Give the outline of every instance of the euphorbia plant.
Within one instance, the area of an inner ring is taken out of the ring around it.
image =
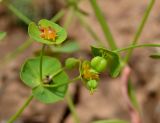
[[[38,57],[31,58],[26,61],[22,67],[20,74],[21,80],[28,86],[32,89],[32,94],[21,109],[7,122],[13,122],[28,104],[32,99],[34,97],[42,102],[47,103],[51,103],[59,101],[63,99],[67,90],[68,86],[69,78],[65,71],[63,69],[60,61],[56,58],[44,55],[45,47],[47,45],[60,45],[67,38],[67,34],[65,30],[60,26],[50,21],[44,19],[39,21],[38,25],[37,27],[35,23],[30,23],[28,28],[28,32],[31,38],[32,38],[36,41],[42,43],[41,55]]]
[[[109,44],[110,48],[106,48],[105,46],[91,46],[91,50],[93,55],[93,59],[89,59],[69,58],[65,60],[65,66],[62,66],[60,60],[54,57],[48,56],[45,55],[45,48],[54,45],[54,49],[58,45],[63,45],[62,43],[66,40],[67,34],[64,28],[53,22],[45,19],[40,20],[37,25],[33,22],[30,23],[28,29],[29,36],[37,42],[42,43],[42,47],[40,56],[28,59],[23,65],[20,73],[21,79],[24,83],[32,89],[32,94],[27,100],[20,110],[7,122],[11,123],[14,122],[33,98],[33,97],[40,101],[44,103],[54,103],[58,101],[63,100],[66,94],[68,88],[68,84],[72,83],[79,79],[81,80],[83,84],[89,91],[92,95],[97,89],[100,81],[100,76],[102,72],[108,71],[109,75],[114,78],[118,76],[126,65],[132,52],[133,48],[140,47],[160,47],[160,44],[148,44],[136,45],[137,42],[144,26],[152,7],[153,7],[154,0],[152,0],[144,16],[133,41],[132,45],[128,47],[124,48],[118,49],[111,33],[108,26],[105,21],[100,10],[97,5],[96,0],[90,0],[92,6],[95,12],[97,18],[103,30],[105,36]],[[66,69],[70,70],[76,67],[79,73],[74,79],[70,79],[68,75],[65,71]],[[134,95],[130,84],[128,84],[128,95],[132,98],[130,98],[135,108],[136,103]],[[126,123],[126,121],[116,120],[105,120],[101,121],[94,122],[97,123]],[[129,49],[129,52],[124,59],[120,54],[121,51],[125,51]],[[80,13],[77,5],[74,3],[69,6],[75,6],[73,10],[76,12]],[[159,58],[159,55],[156,54],[151,56],[154,57]],[[95,34],[89,29],[93,36]]]
[[[68,87],[68,84],[75,81],[79,79],[81,79],[84,85],[90,92],[92,94],[96,91],[99,81],[99,77],[100,73],[104,71],[106,68],[108,63],[110,63],[110,67],[108,66],[111,72],[110,73],[114,75],[112,76],[116,76],[119,74],[119,70],[117,73],[117,68],[120,64],[118,55],[115,53],[111,51],[106,50],[102,48],[98,48],[92,47],[92,51],[94,55],[93,59],[89,60],[82,60],[75,58],[70,58],[66,59],[64,68],[63,66],[62,68],[61,62],[57,58],[48,56],[45,55],[45,50],[46,46],[55,45],[55,46],[60,45],[64,42],[67,37],[67,34],[65,30],[60,26],[48,20],[44,19],[43,19],[39,21],[38,25],[32,22],[29,24],[28,29],[29,36],[37,42],[42,43],[42,47],[40,56],[32,58],[27,59],[25,63],[22,66],[20,74],[21,79],[24,83],[25,84],[32,89],[32,95],[30,96],[22,107],[8,122],[11,123],[16,120],[16,119],[22,112],[32,99],[34,98],[44,103],[54,103],[58,101],[63,100],[67,91]],[[79,75],[71,80],[69,78],[66,72],[65,73],[65,69],[71,69],[75,67],[78,68],[79,74]]]

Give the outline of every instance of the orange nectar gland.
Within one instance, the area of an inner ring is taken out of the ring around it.
[[[83,73],[82,71],[82,77],[87,80],[94,79],[96,80],[99,79],[99,75],[98,74],[91,71],[91,68],[89,64],[85,63],[83,63],[82,68]]]
[[[41,34],[40,35],[41,38],[54,41],[57,36],[56,31],[50,27],[40,27]]]

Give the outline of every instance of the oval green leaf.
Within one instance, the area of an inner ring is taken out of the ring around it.
[[[39,21],[38,26],[33,22],[30,23],[28,29],[29,36],[38,42],[40,42],[48,45],[57,44],[57,45],[62,43],[63,42],[64,42],[67,37],[67,34],[65,30],[63,29],[65,28],[63,28],[57,24],[51,21],[44,19],[43,19]],[[39,28],[39,26],[45,27],[49,28],[47,27],[50,27],[55,30],[57,35],[55,40],[54,41],[50,40],[44,39],[40,36],[41,32]]]
[[[121,64],[120,58],[118,54],[112,51],[104,49],[105,48],[97,48],[92,46],[91,48],[92,52],[93,55],[96,56],[101,56],[105,58],[106,58],[107,62],[108,60],[108,64],[107,66],[109,70],[109,74],[113,77],[117,77],[119,74],[121,70],[122,62]]]
[[[35,98],[42,102],[47,103],[51,103],[56,102],[63,99],[67,90],[68,86],[67,84],[56,87],[44,87],[42,84],[40,77],[40,72],[39,68],[40,64],[40,57],[35,57],[37,58],[28,59],[22,67],[21,71],[20,76],[23,82],[28,86],[32,88],[32,91]],[[49,76],[54,74],[58,71],[62,69],[61,66],[61,64],[58,59],[46,56],[44,56],[43,59],[42,74],[42,78],[46,78],[46,76]],[[68,78],[67,74],[63,71],[62,71],[57,74],[57,75],[53,77],[52,81],[49,85],[59,84],[63,83],[67,83],[69,79]]]

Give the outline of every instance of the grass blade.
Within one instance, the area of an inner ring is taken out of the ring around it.
[[[109,45],[112,50],[116,49],[117,47],[115,43],[115,41],[110,30],[105,18],[104,17],[96,1],[97,0],[90,0],[90,2],[94,11],[98,21],[99,21],[100,24],[103,31],[105,37],[108,42]]]
[[[132,44],[133,45],[137,44],[138,40],[140,37],[142,33],[144,27],[146,23],[152,9],[155,2],[155,0],[151,0],[147,9],[146,10],[141,22],[136,33],[135,34]],[[133,51],[133,49],[130,49],[125,59],[125,62],[129,62],[128,61]]]

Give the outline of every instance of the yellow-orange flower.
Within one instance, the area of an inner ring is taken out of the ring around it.
[[[50,27],[40,27],[40,32],[41,30],[40,37],[48,40],[53,40],[54,41],[57,36],[56,31]]]
[[[91,65],[87,62],[84,62],[82,65],[82,77],[87,80],[91,80],[92,79],[96,80],[100,78],[99,77],[98,73],[95,72],[95,70],[94,72],[90,66]]]

